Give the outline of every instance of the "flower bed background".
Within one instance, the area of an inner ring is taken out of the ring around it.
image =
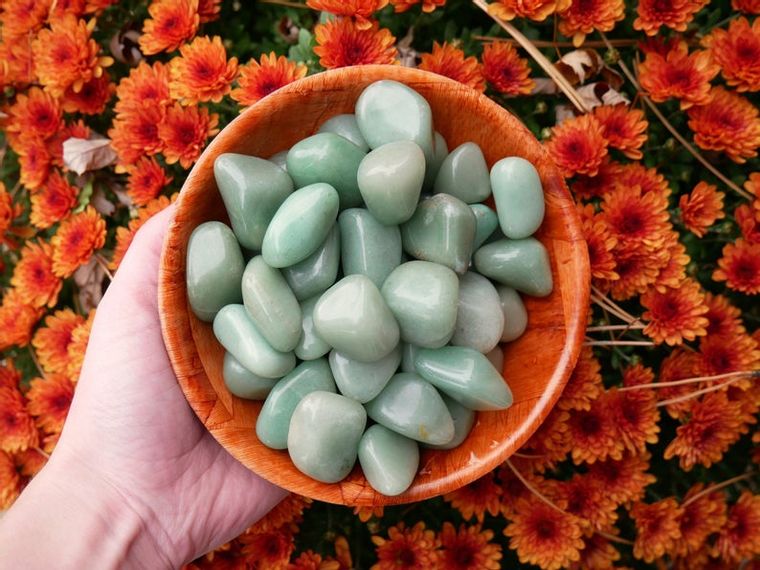
[[[239,538],[192,564],[196,568],[416,568],[477,569],[537,564],[543,568],[738,568],[760,554],[759,433],[755,428],[760,396],[756,372],[760,359],[760,198],[758,94],[760,79],[760,4],[755,0],[638,0],[491,0],[336,0],[278,1],[158,0],[150,3],[106,0],[0,0],[0,84],[2,88],[0,187],[0,351],[0,508],[8,508],[52,452],[68,411],[98,301],[138,227],[172,200],[207,142],[241,110],[282,85],[322,69],[365,63],[399,63],[441,73],[486,93],[523,120],[545,144],[566,175],[582,218],[592,260],[593,295],[586,347],[559,405],[524,448],[493,473],[443,498],[405,506],[354,510],[291,497]]]

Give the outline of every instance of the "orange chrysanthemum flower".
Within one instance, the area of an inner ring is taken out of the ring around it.
[[[230,92],[230,85],[237,72],[237,58],[233,57],[227,60],[226,51],[219,36],[214,36],[212,40],[207,36],[194,38],[192,43],[180,47],[181,57],[174,58],[169,64],[170,78],[170,92],[172,97],[179,100],[184,104],[192,104],[211,101],[216,103],[220,102],[223,96]]]
[[[523,482],[515,474],[516,464],[522,460],[518,457],[513,457],[508,464],[504,463],[498,469],[498,477],[499,483],[502,489],[501,500],[501,511],[503,516],[508,519],[512,519],[519,500],[527,498],[532,494]],[[520,469],[520,473],[523,478],[528,480],[535,488],[540,488],[545,485],[545,480],[540,476],[528,470]]]
[[[614,281],[620,277],[615,270],[616,264],[613,252],[618,242],[617,238],[612,234],[604,216],[596,213],[593,205],[579,206],[581,215],[582,229],[588,250],[592,278]]]
[[[564,460],[571,448],[571,442],[568,421],[570,415],[568,411],[555,408],[526,443],[524,447],[532,454],[537,455],[541,460],[535,464],[538,469],[552,468],[557,462]]]
[[[698,282],[688,279],[676,288],[665,288],[662,292],[653,287],[641,296],[641,304],[647,309],[643,315],[643,320],[648,321],[643,333],[648,336],[657,344],[664,342],[671,346],[683,343],[684,339],[691,341],[697,337],[706,335],[708,322],[704,315],[709,310],[704,301],[704,295]]]
[[[47,462],[47,457],[37,448],[29,448],[23,451],[14,453],[13,456],[15,462],[18,470],[23,477],[32,477],[38,474]]]
[[[0,350],[4,350],[14,345],[25,347],[31,339],[32,329],[42,315],[42,309],[36,308],[24,302],[18,290],[11,288],[5,290],[0,307]]]
[[[485,91],[485,82],[480,65],[474,56],[466,57],[462,50],[446,42],[442,44],[434,41],[432,53],[425,53],[421,55],[420,69],[446,76],[481,92]]]
[[[646,486],[656,481],[655,476],[648,472],[649,466],[649,453],[634,454],[628,453],[618,460],[610,459],[596,462],[589,466],[589,476],[595,479],[597,483],[613,501],[620,504],[640,500],[644,495]]]
[[[231,97],[241,105],[246,106],[251,105],[278,89],[284,86],[304,77],[307,72],[307,66],[289,61],[285,56],[278,56],[272,51],[269,55],[263,53],[258,63],[254,58],[247,64],[240,67],[240,75],[238,79],[238,88],[232,90]]]
[[[684,226],[698,237],[703,237],[708,229],[716,220],[724,218],[723,205],[724,193],[717,191],[717,187],[702,181],[697,184],[689,195],[681,195],[679,205]]]
[[[69,113],[77,112],[90,115],[97,115],[102,113],[115,90],[115,85],[111,82],[108,74],[105,71],[100,77],[94,78],[83,84],[78,92],[71,87],[67,89],[62,98],[62,105],[64,110]]]
[[[35,32],[41,28],[48,16],[49,2],[37,0],[16,0],[12,2],[4,2],[0,14],[0,23],[2,23],[3,36],[9,38],[13,39],[25,36],[30,32]]]
[[[163,153],[168,164],[179,162],[182,167],[186,169],[190,167],[200,155],[208,137],[214,136],[218,131],[218,115],[214,113],[209,116],[208,109],[194,106],[184,107],[176,103],[168,108],[163,122],[158,126],[158,134],[165,146]]]
[[[220,5],[222,0],[199,0],[198,5],[198,14],[200,23],[206,23],[218,19],[221,8]]]
[[[743,239],[739,239],[734,243],[729,243],[722,249],[722,256],[718,261],[718,268],[713,272],[712,277],[714,281],[725,281],[728,288],[748,294],[755,294],[760,293],[760,243],[751,243]]]
[[[609,458],[618,459],[622,457],[624,447],[617,431],[616,424],[617,418],[612,417],[609,394],[604,392],[592,402],[589,410],[573,410],[567,422],[569,439],[572,445],[571,453],[574,464],[591,463]]]
[[[68,346],[68,357],[69,361],[66,371],[66,375],[71,379],[76,382],[79,378],[95,315],[95,310],[91,310],[86,321],[78,325],[71,333],[71,341]]]
[[[663,555],[673,553],[677,542],[681,537],[678,520],[681,515],[681,509],[674,498],[668,498],[651,504],[640,502],[635,503],[629,513],[636,526],[637,534],[633,549],[634,556],[638,559],[642,559],[649,564]]]
[[[580,559],[580,550],[585,546],[581,537],[583,533],[580,522],[577,518],[567,513],[563,513],[532,496],[520,501],[511,522],[505,529],[504,534],[510,538],[510,548],[516,551],[521,562],[525,564],[535,564],[546,570],[558,570]]]
[[[760,217],[752,207],[748,204],[740,204],[734,211],[734,219],[739,228],[743,238],[750,243],[760,243]]]
[[[757,149],[760,144],[760,119],[757,108],[747,99],[722,87],[716,87],[711,90],[713,100],[708,104],[688,109],[689,120],[688,124],[694,133],[694,140],[700,148],[725,152],[734,162],[743,163],[749,158],[757,157]]]
[[[682,282],[686,279],[686,269],[691,260],[690,256],[686,254],[686,247],[680,242],[678,233],[673,231],[668,233],[663,247],[667,250],[667,260],[665,265],[660,269],[654,286],[660,293],[664,293],[670,288],[678,288]]]
[[[644,113],[638,109],[631,109],[622,103],[614,106],[602,105],[594,108],[593,114],[602,127],[603,135],[608,142],[609,147],[622,151],[624,155],[633,160],[639,160],[644,156],[639,149],[647,139],[646,131],[649,123],[644,119]]]
[[[700,358],[697,353],[681,349],[674,349],[661,361],[659,381],[665,383],[695,377],[701,375]],[[693,403],[690,399],[668,404],[664,408],[673,419],[686,419]],[[662,388],[658,389],[659,398],[664,401],[684,396],[693,390],[692,386],[685,384]]]
[[[590,410],[592,401],[600,395],[603,389],[600,364],[590,347],[583,347],[575,367],[567,383],[557,404],[560,409],[571,410]]]
[[[450,522],[444,522],[439,537],[439,541],[442,547],[440,565],[441,570],[498,570],[502,567],[499,562],[502,557],[500,545],[491,542],[494,535],[492,530],[481,530],[480,526],[469,526],[461,525],[458,532]]]
[[[48,434],[60,433],[69,409],[74,392],[74,385],[68,377],[62,374],[51,373],[44,378],[38,378],[31,381],[27,396],[29,400],[28,407],[30,413],[36,417],[38,426]]]
[[[127,193],[135,205],[140,206],[144,206],[159,195],[163,188],[172,182],[173,178],[167,175],[165,171],[154,158],[141,157],[136,164],[128,169]]]
[[[57,171],[53,172],[42,189],[31,196],[31,207],[30,221],[36,228],[46,229],[65,218],[76,205],[79,189],[69,184],[65,177]]]
[[[655,193],[666,197],[670,195],[671,191],[667,181],[664,176],[654,168],[649,168],[638,162],[625,163],[627,164],[615,163],[611,163],[612,175],[617,184],[628,187],[640,186],[643,194]]]
[[[14,149],[19,156],[20,175],[19,180],[24,187],[33,192],[38,189],[46,182],[51,170],[53,158],[44,142],[32,137],[22,136],[20,140],[15,144]]]
[[[394,7],[395,13],[402,13],[407,11],[415,5],[422,3],[422,11],[426,13],[432,13],[436,8],[445,6],[446,0],[390,0],[390,2]]]
[[[643,193],[641,186],[625,186],[619,185],[605,195],[602,204],[602,214],[609,227],[611,234],[617,238],[621,248],[628,246],[639,246],[646,251],[661,247],[665,241],[667,234],[670,227],[667,196],[655,192]]]
[[[735,504],[730,507],[727,523],[722,529],[718,537],[714,551],[723,560],[737,563],[744,559],[750,559],[760,553],[760,495],[755,495],[749,491],[744,491]]]
[[[249,528],[247,532],[260,533],[270,531],[289,525],[300,522],[304,511],[311,506],[311,499],[292,493],[291,493],[261,519]]]
[[[169,67],[159,62],[154,62],[152,66],[142,60],[137,67],[131,70],[128,77],[122,78],[116,89],[117,100],[115,109],[118,114],[123,114],[133,110],[139,111],[152,107],[165,107],[171,104],[169,85]]]
[[[396,55],[395,38],[387,28],[380,29],[377,23],[366,29],[359,29],[351,19],[339,19],[315,26],[315,36],[317,45],[314,49],[315,54],[320,57],[320,64],[327,69],[366,64],[390,64],[395,62]]]
[[[262,568],[285,569],[295,548],[295,544],[293,540],[294,531],[289,524],[278,528],[258,533],[245,533],[237,539],[243,544],[242,551],[245,555],[254,556],[258,566]]]
[[[618,164],[611,161],[604,160],[599,167],[595,176],[588,176],[580,175],[575,178],[570,188],[574,196],[579,199],[589,200],[593,198],[602,196],[614,188],[619,168]]]
[[[48,21],[51,21],[65,17],[66,14],[72,14],[78,18],[80,18],[85,14],[86,4],[85,0],[57,0],[54,2],[50,3],[50,12],[48,17]]]
[[[440,556],[436,549],[438,545],[435,534],[432,530],[425,530],[425,524],[421,522],[416,523],[412,528],[406,528],[404,521],[389,528],[387,539],[376,535],[371,538],[376,547],[378,562],[371,566],[371,570],[410,570],[418,568],[435,568]]]
[[[361,522],[366,523],[373,518],[382,518],[384,514],[384,506],[374,507],[358,507],[354,507],[353,512]]]
[[[565,511],[579,518],[584,530],[604,530],[614,524],[618,517],[616,511],[618,505],[614,502],[593,477],[576,473],[570,480],[557,482],[556,490],[553,494],[557,504]]]
[[[726,514],[727,510],[725,496],[722,492],[713,492],[703,493],[704,484],[698,483],[691,487],[684,498],[681,514],[678,520],[681,537],[676,546],[676,551],[679,556],[686,556],[696,552],[702,548],[710,535],[719,531],[724,525],[727,519]]]
[[[147,55],[156,54],[163,51],[171,52],[177,49],[180,45],[194,36],[200,22],[198,0],[154,0],[148,8],[150,18],[145,20],[139,42],[142,52]]]
[[[48,93],[37,87],[32,87],[25,94],[21,93],[17,95],[16,100],[8,109],[8,117],[5,128],[12,143],[16,142],[22,134],[40,140],[48,139],[57,133],[62,128],[62,112],[58,101]]]
[[[306,5],[313,9],[328,12],[339,16],[355,18],[357,29],[367,29],[372,27],[373,23],[371,19],[373,14],[388,5],[388,0],[307,0]]]
[[[47,243],[43,242],[39,243],[27,242],[15,267],[11,281],[11,285],[17,289],[22,301],[36,307],[55,306],[62,284],[61,279],[52,272],[52,247]]]
[[[744,16],[731,21],[727,30],[716,28],[702,40],[703,45],[709,48],[713,58],[720,67],[722,74],[728,85],[735,87],[739,92],[760,90],[760,21],[756,20],[751,24]]]
[[[517,17],[522,18],[526,18],[539,22],[545,20],[549,15],[566,11],[571,6],[571,0],[498,0],[494,3],[488,5],[488,13],[498,18],[509,21]]]
[[[450,493],[444,495],[444,499],[460,512],[464,520],[470,520],[475,516],[479,524],[483,524],[485,512],[495,517],[500,511],[500,502],[501,488],[497,485],[492,472]]]
[[[709,376],[748,370],[756,368],[760,354],[756,340],[750,335],[745,333],[728,336],[713,335],[700,339],[699,356],[700,371],[704,374]]]
[[[760,2],[757,0],[731,0],[731,5],[734,10],[740,11],[749,14],[760,14]]]
[[[639,0],[637,11],[638,16],[633,25],[635,30],[642,30],[651,37],[657,34],[661,26],[665,26],[679,32],[685,31],[688,24],[699,10],[707,4],[707,0]]]
[[[566,178],[577,174],[595,176],[608,152],[607,143],[602,126],[593,115],[588,114],[569,119],[552,128],[551,138],[545,144],[549,153]]]
[[[626,448],[633,452],[640,453],[644,451],[647,443],[653,444],[657,442],[660,430],[658,423],[660,416],[657,407],[655,394],[650,390],[644,389],[622,392],[613,387],[609,393],[609,406],[612,414],[615,419],[615,426],[618,436]]]
[[[741,310],[733,305],[728,298],[722,295],[706,292],[704,299],[705,304],[708,308],[708,312],[704,316],[708,319],[707,332],[708,336],[727,336],[740,335],[746,333],[746,329],[742,323],[741,316]]]
[[[747,179],[744,184],[744,188],[754,196],[755,198],[752,205],[753,209],[756,213],[760,214],[760,172],[753,172],[749,174]]]
[[[32,344],[36,352],[40,362],[45,372],[66,374],[70,360],[68,351],[73,339],[73,333],[76,328],[85,322],[85,319],[68,308],[66,308],[46,318],[44,325],[37,330],[32,340]]]
[[[513,96],[530,94],[536,84],[529,76],[530,70],[527,60],[520,57],[513,45],[507,42],[494,42],[485,45],[482,56],[482,74],[485,80],[499,93]]]
[[[13,361],[9,357],[4,364],[0,366],[0,386],[4,386],[17,387],[22,380],[21,373],[16,368]]]
[[[12,456],[4,451],[0,450],[0,510],[5,510],[9,508],[20,494],[22,489],[22,481],[13,459]]]
[[[112,269],[117,269],[121,262],[138,229],[148,221],[152,216],[166,208],[178,195],[174,194],[171,199],[165,196],[161,196],[149,202],[144,207],[137,209],[137,218],[131,220],[126,228],[122,227],[118,227],[116,231],[116,246],[114,250],[114,254],[110,265]]]
[[[573,44],[577,47],[581,46],[585,40],[585,36],[595,31],[608,32],[612,30],[617,22],[623,20],[625,16],[625,6],[623,0],[592,0],[591,2],[576,0],[570,4],[568,9],[559,14],[559,29],[562,34],[573,39]]]
[[[615,271],[618,275],[618,280],[599,282],[602,287],[607,290],[615,300],[627,300],[646,291],[655,284],[662,269],[667,265],[669,252],[662,246],[653,250],[643,244],[619,244],[612,250],[616,262]]]
[[[34,64],[33,55],[30,42],[26,41],[12,41],[11,36],[5,36],[5,41],[0,41],[0,61],[3,61],[3,66],[0,66],[0,87],[11,86],[22,88],[35,81]]]
[[[7,452],[20,451],[38,445],[38,436],[34,421],[27,410],[24,397],[16,386],[0,385],[0,449]]]
[[[614,567],[614,562],[618,561],[621,557],[619,552],[608,539],[599,534],[595,533],[590,537],[584,537],[585,546],[581,553],[581,557],[578,566],[579,569],[588,570],[606,570]]]
[[[60,225],[56,233],[51,240],[53,248],[53,270],[56,275],[63,277],[67,277],[73,274],[76,269],[88,262],[96,250],[102,248],[105,242],[106,230],[105,220],[92,206],[88,206],[84,211],[66,218]]]
[[[117,154],[122,165],[132,165],[141,157],[147,155],[154,155],[164,150],[165,144],[159,133],[159,129],[165,118],[165,108],[158,106],[147,106],[141,109],[118,115],[113,122],[113,127],[107,132],[111,140],[111,145]]]

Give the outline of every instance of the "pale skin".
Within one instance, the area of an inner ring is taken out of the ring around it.
[[[213,439],[188,406],[172,370],[161,335],[157,303],[157,280],[161,245],[171,217],[172,207],[156,215],[138,232],[114,280],[97,310],[82,372],[61,438],[46,467],[36,476],[0,522],[0,568],[32,570],[54,568],[176,568],[236,536],[276,505],[287,494],[242,466]]]

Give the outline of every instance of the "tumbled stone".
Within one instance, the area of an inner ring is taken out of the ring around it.
[[[502,349],[498,346],[497,346],[485,355],[497,371],[503,371],[504,367],[504,355]]]
[[[445,394],[441,395],[452,418],[454,425],[454,437],[450,442],[440,445],[427,445],[425,446],[434,449],[447,450],[455,448],[462,444],[469,434],[475,422],[476,413]]]
[[[478,272],[502,284],[532,296],[543,297],[551,293],[553,285],[550,262],[548,253],[542,243],[534,238],[526,238],[518,240],[503,239],[482,246],[474,255],[474,266]]]
[[[316,251],[300,262],[282,269],[282,273],[291,289],[298,300],[304,300],[324,292],[335,282],[340,265],[340,232],[338,224],[334,224],[327,237]]]
[[[437,130],[434,134],[434,145],[432,159],[428,160],[423,187],[427,193],[433,189],[435,180],[442,164],[449,152],[446,140]]]
[[[264,400],[279,379],[264,378],[248,370],[228,352],[224,355],[223,366],[223,379],[228,390],[234,395],[245,399],[260,400]]]
[[[499,161],[493,166],[490,176],[491,183],[501,229],[506,236],[511,239],[520,239],[529,237],[539,228],[544,218],[545,206],[542,186],[538,172],[531,162],[519,157],[508,157]]]
[[[469,347],[485,354],[494,348],[501,339],[504,325],[504,316],[502,312],[499,295],[493,284],[486,278],[474,272],[468,272],[460,277],[456,324],[454,333],[450,341],[452,345]]]
[[[301,360],[313,360],[322,357],[330,351],[331,347],[321,338],[317,332],[313,322],[313,311],[319,298],[318,295],[301,302],[301,309],[302,316],[301,335],[295,349],[295,356]]]
[[[454,196],[468,204],[482,202],[491,195],[491,186],[488,167],[483,154],[479,146],[472,142],[466,142],[450,152],[441,165],[434,186],[435,193],[442,193]]]
[[[330,366],[337,386],[340,393],[361,403],[365,403],[377,396],[397,370],[401,359],[401,347],[398,346],[386,356],[377,361],[367,363],[354,360],[335,350],[331,351],[329,357]]]
[[[419,347],[412,344],[406,343],[401,343],[402,351],[402,359],[400,368],[401,372],[417,372],[414,364],[414,360]]]
[[[365,152],[370,151],[369,146],[360,131],[358,125],[355,115],[351,114],[341,114],[333,117],[322,124],[318,130],[319,133],[328,132],[336,134],[347,139]]]
[[[344,275],[362,274],[370,278],[379,289],[387,277],[401,262],[402,247],[400,231],[397,226],[387,226],[378,222],[369,211],[359,208],[353,208],[342,211],[338,218],[341,240],[341,260]]]
[[[288,150],[284,150],[272,155],[269,159],[269,161],[272,162],[282,169],[287,172],[287,166],[286,161]]]
[[[494,232],[499,225],[498,216],[491,208],[483,204],[473,204],[469,206],[475,215],[476,225],[476,233],[473,245],[473,251],[478,250]]]
[[[358,458],[364,474],[373,489],[387,496],[397,496],[409,488],[416,474],[419,464],[419,451],[418,444],[413,440],[392,431],[376,423],[366,430],[360,441],[358,451]]]
[[[501,306],[504,316],[505,323],[501,339],[502,342],[509,342],[517,339],[524,333],[527,327],[528,319],[528,313],[519,294],[514,289],[504,286],[497,287]]]

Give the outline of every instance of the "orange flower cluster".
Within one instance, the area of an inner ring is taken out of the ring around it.
[[[720,67],[721,72],[728,85],[735,87],[739,92],[760,90],[760,23],[757,19],[751,25],[746,18],[741,17],[730,22],[727,30],[720,28],[714,30],[702,40],[702,44],[707,47],[714,60]]]
[[[543,21],[551,15],[557,13],[562,13],[570,8],[572,0],[499,0],[496,2],[489,4],[488,9],[489,13],[498,18],[509,21],[515,18],[527,18],[534,21],[539,22]]]
[[[358,29],[367,29],[371,28],[373,24],[371,20],[373,14],[388,5],[389,0],[307,0],[306,5],[313,9],[328,12],[338,16],[354,18]]]
[[[485,82],[480,64],[474,56],[466,57],[462,50],[445,42],[441,44],[434,42],[432,53],[422,54],[419,68],[428,71],[451,78],[481,92],[485,90]]]
[[[276,90],[305,76],[307,72],[306,65],[293,63],[283,56],[277,56],[273,51],[268,54],[263,54],[258,62],[254,59],[239,69],[238,88],[231,91],[231,97],[242,106],[251,105]]]

